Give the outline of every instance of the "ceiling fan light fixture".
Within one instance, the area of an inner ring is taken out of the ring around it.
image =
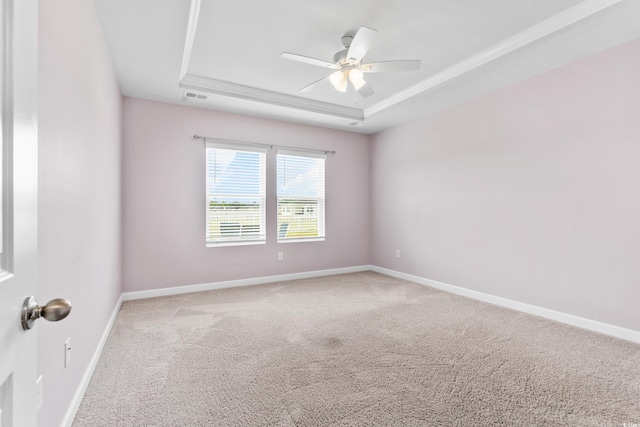
[[[333,63],[318,59],[292,53],[282,52],[281,57],[312,65],[329,68],[337,71],[300,89],[302,93],[308,93],[311,89],[325,85],[328,80],[338,92],[345,93],[350,85],[363,97],[368,97],[375,94],[371,84],[364,79],[364,73],[376,73],[417,70],[420,66],[421,60],[396,60],[362,64],[363,59],[370,49],[377,31],[367,27],[361,27],[353,34],[345,35],[341,40],[345,49],[340,51],[333,56]]]
[[[345,77],[339,84],[334,86],[334,88],[338,91],[342,93],[345,93],[347,89],[347,83],[348,81]]]
[[[338,70],[330,75],[329,79],[332,85],[335,87],[339,86],[345,79],[345,76],[342,70]]]
[[[366,83],[363,77],[363,72],[358,69],[354,69],[356,68],[350,70],[349,75],[349,79],[354,86],[356,90],[359,90]]]

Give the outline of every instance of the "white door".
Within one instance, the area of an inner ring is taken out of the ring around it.
[[[36,294],[37,262],[37,121],[36,111],[37,73],[37,0],[0,0],[2,11],[0,26],[0,104],[2,120],[1,125],[1,179],[0,216],[1,229],[0,250],[0,411],[0,427],[36,427],[36,414],[35,384],[36,378],[36,333],[34,329],[25,332],[21,325],[21,310],[25,298]]]

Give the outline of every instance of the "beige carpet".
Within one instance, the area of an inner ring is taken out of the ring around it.
[[[640,423],[640,346],[532,316],[474,301],[375,273],[368,272],[126,302],[122,308],[73,425],[82,426],[552,426],[630,426]]]

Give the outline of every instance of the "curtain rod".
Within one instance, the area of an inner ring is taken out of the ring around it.
[[[271,149],[275,147],[278,148],[306,151],[313,152],[318,152],[326,154],[334,154],[337,152],[333,151],[316,149],[296,147],[279,145],[258,143],[232,140],[208,137],[194,135],[192,139],[201,139],[205,142],[208,140],[212,141],[227,142],[237,143],[246,145],[250,145],[264,147],[268,147]]]

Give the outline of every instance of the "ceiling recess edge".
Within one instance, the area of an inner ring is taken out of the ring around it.
[[[428,90],[432,89],[498,58],[563,29],[592,15],[623,1],[621,0],[586,0],[557,14],[488,48],[437,73],[420,82],[385,99],[365,109],[364,114],[365,119],[390,107]]]
[[[373,115],[381,112],[403,101],[430,90],[479,67],[558,31],[621,2],[623,0],[585,0],[563,11],[445,69],[363,110],[262,89],[187,73],[199,18],[201,0],[191,0],[190,12],[181,67],[181,77],[178,85],[182,88],[257,102],[281,106],[360,121],[364,121]]]

